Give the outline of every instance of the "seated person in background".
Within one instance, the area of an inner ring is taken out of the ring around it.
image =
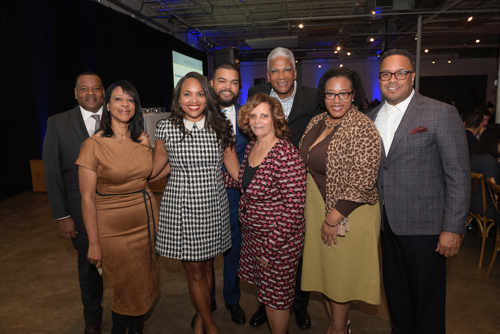
[[[490,109],[484,106],[483,107],[479,107],[474,110],[474,112],[478,113],[482,115],[483,115],[483,120],[479,128],[480,128],[479,132],[477,136],[478,139],[486,128],[486,127],[490,122],[488,121],[493,118]]]
[[[471,112],[466,115],[464,122],[465,127],[468,145],[469,153],[469,157],[472,156],[477,146],[478,142],[477,136],[481,129],[481,125],[483,122],[483,115],[479,113],[475,112]]]
[[[484,131],[471,158],[471,172],[483,174],[484,178],[495,178],[496,183],[500,183],[500,163],[498,159],[500,155],[500,128],[494,127]],[[482,196],[480,187],[477,186],[471,200],[470,210],[475,213],[482,214]],[[486,216],[496,220],[500,217],[495,212],[491,197],[488,192],[486,192],[487,202]]]

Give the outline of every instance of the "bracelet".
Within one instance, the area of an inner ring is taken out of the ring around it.
[[[337,227],[339,225],[340,221],[336,224],[334,225],[329,224],[325,218],[324,222],[330,227]]]

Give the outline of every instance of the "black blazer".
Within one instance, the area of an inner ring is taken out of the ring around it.
[[[75,162],[79,155],[81,145],[89,136],[83,120],[79,106],[78,105],[71,110],[49,117],[47,123],[47,130],[45,136],[43,147],[43,161],[45,177],[45,181],[48,193],[51,208],[52,218],[56,219],[71,215],[75,222],[76,230],[82,233],[86,233],[81,214],[81,197],[79,188],[78,171]]]
[[[308,124],[313,117],[323,112],[319,107],[316,107],[316,103],[317,89],[309,87],[304,86],[300,87],[296,87],[297,90],[289,117],[288,118],[288,123],[291,133],[290,141],[298,150],[299,143]],[[272,88],[270,83],[267,83],[251,87],[248,92],[248,98],[260,93],[270,94]]]

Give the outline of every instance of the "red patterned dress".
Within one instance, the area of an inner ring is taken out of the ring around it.
[[[301,157],[296,148],[288,140],[281,139],[271,149],[260,165],[252,181],[240,199],[239,218],[242,230],[242,239],[241,254],[238,274],[241,279],[257,286],[259,301],[276,309],[286,309],[293,303],[295,290],[297,266],[303,249],[304,239],[304,209],[306,185],[306,169]],[[247,164],[248,155],[256,141],[252,141],[248,144],[239,173],[239,183],[233,182],[231,186],[241,188],[243,173]],[[262,268],[259,261],[260,256],[269,264],[267,269]],[[226,174],[226,186],[230,183],[230,178]]]

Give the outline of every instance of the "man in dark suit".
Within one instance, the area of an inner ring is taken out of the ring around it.
[[[81,144],[98,129],[102,112],[102,107],[104,96],[104,90],[100,77],[91,72],[84,72],[77,77],[75,84],[75,95],[78,105],[71,110],[49,117],[47,123],[47,128],[43,148],[43,160],[45,175],[45,180],[51,208],[52,218],[58,220],[60,231],[63,237],[72,241],[73,245],[78,252],[78,268],[82,302],[84,306],[85,334],[101,334],[102,309],[101,305],[103,288],[102,279],[95,266],[90,264],[87,258],[89,243],[82,217],[81,208],[81,198],[79,188],[78,171],[75,162],[79,155]]]
[[[422,334],[445,333],[446,263],[446,258],[456,255],[459,248],[460,234],[464,234],[470,196],[470,167],[464,127],[456,109],[452,106],[423,96],[413,90],[413,82],[415,77],[413,56],[407,51],[394,49],[383,54],[380,60],[380,90],[386,101],[367,115],[373,120],[380,133],[383,145],[381,161],[377,183],[382,211],[381,240],[384,285],[393,329],[392,333],[409,333]]]
[[[316,105],[317,90],[306,86],[298,87],[296,82],[297,74],[295,66],[295,59],[293,53],[286,48],[278,47],[273,50],[269,55],[267,61],[267,77],[270,83],[258,85],[250,88],[248,92],[248,99],[258,93],[264,93],[276,98],[282,103],[284,113],[287,117],[291,134],[290,141],[298,150],[299,143],[306,128],[310,120],[315,116],[322,112]],[[295,300],[293,305],[297,326],[302,329],[306,329],[311,327],[311,319],[307,311],[309,296],[309,292],[300,291],[302,264],[300,261],[297,274]],[[263,324],[267,319],[264,306],[262,303],[260,309],[254,314],[250,320],[250,325],[255,327]]]
[[[241,233],[238,215],[240,192],[236,189],[226,189],[228,197],[230,212],[230,221],[231,229],[232,247],[223,254],[224,258],[223,281],[223,294],[225,302],[225,307],[231,312],[231,318],[234,323],[242,325],[246,320],[245,314],[239,304],[241,295],[237,271],[238,271],[241,248]],[[241,131],[238,127],[237,122],[238,114],[241,106],[234,103],[238,97],[240,81],[238,69],[232,64],[228,63],[224,63],[217,66],[214,70],[212,79],[210,82],[219,101],[223,112],[232,124],[236,139],[235,148],[238,159],[241,164],[248,141]],[[212,305],[215,305],[215,281],[213,281],[212,294]]]

